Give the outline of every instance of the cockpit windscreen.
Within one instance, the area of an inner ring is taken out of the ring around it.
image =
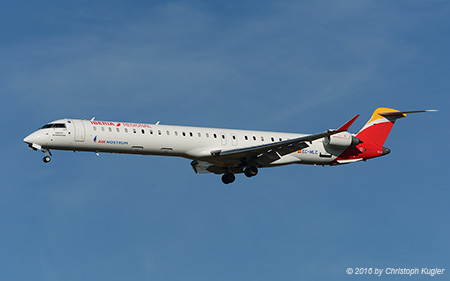
[[[56,128],[66,128],[66,125],[63,123],[52,123],[44,125],[41,129]]]

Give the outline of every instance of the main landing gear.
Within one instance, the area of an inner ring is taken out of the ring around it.
[[[244,169],[244,174],[249,178],[257,175],[258,171],[257,167],[253,166],[249,166]],[[230,172],[226,172],[222,177],[222,182],[225,184],[229,184],[234,182],[235,180],[235,176],[234,174]]]
[[[225,184],[229,184],[234,182],[235,180],[235,175],[232,173],[229,172],[225,173],[222,177],[222,182]]]
[[[249,176],[249,178],[257,175],[258,171],[257,167],[253,166],[250,166],[244,169],[244,173],[248,178]]]

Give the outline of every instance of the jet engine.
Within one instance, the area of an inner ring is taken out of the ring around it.
[[[323,144],[326,146],[345,148],[358,145],[361,141],[359,139],[348,132],[342,132],[326,137],[323,140]]]

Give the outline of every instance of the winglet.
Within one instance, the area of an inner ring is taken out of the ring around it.
[[[351,119],[338,129],[337,128],[337,132],[347,131],[349,128],[359,116],[359,114],[357,115]]]

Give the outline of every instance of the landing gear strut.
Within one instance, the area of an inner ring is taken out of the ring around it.
[[[248,178],[249,176],[249,178],[257,175],[258,171],[257,167],[253,166],[250,166],[244,169],[244,173]]]
[[[235,175],[233,173],[227,172],[222,176],[222,182],[225,184],[229,184],[234,182],[235,180]]]
[[[46,163],[50,162],[51,160],[51,153],[48,149],[44,149],[43,151],[45,155],[43,159],[43,162]]]

